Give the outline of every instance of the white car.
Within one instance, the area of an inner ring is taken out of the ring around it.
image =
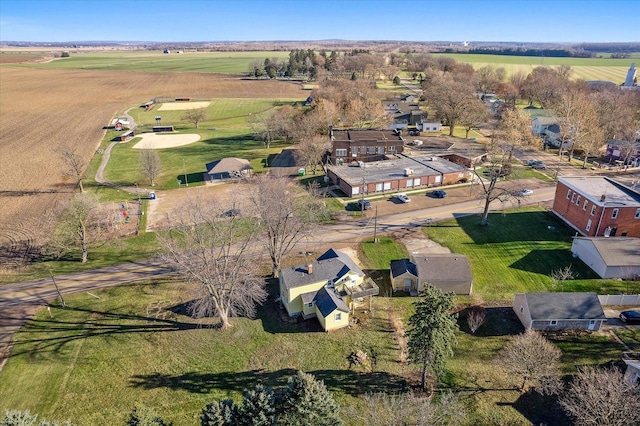
[[[522,189],[519,193],[519,195],[524,196],[528,196],[533,194],[533,191],[529,189]]]
[[[400,200],[401,202],[406,203],[407,203],[411,201],[409,197],[404,193],[398,193],[396,196],[396,198]]]

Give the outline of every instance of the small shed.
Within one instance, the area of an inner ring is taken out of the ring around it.
[[[598,297],[596,293],[574,292],[550,292],[546,293],[516,293],[514,298],[513,307],[514,311],[525,328],[537,330],[584,330],[595,331],[599,330],[606,318]]]
[[[635,279],[640,276],[640,238],[624,237],[574,237],[571,249],[573,256],[580,259],[602,278],[629,279]]]
[[[135,136],[134,130],[129,130],[119,135],[114,138],[114,141],[118,141],[123,142],[127,141],[131,139]]]
[[[204,175],[205,181],[212,182],[216,180],[235,179],[240,179],[249,176],[253,168],[248,160],[239,158],[224,158],[206,164],[206,169],[207,171]]]

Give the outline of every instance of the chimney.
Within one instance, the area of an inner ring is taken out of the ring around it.
[[[308,274],[312,274],[313,270],[313,266],[312,264],[308,264],[307,269]]]
[[[606,194],[602,194],[600,200],[602,202],[604,202],[606,198]]]

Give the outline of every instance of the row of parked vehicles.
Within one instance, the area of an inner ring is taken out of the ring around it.
[[[371,201],[364,199],[360,199],[356,201],[356,206],[358,210],[369,210],[371,207]],[[448,194],[443,190],[433,190],[425,195],[430,196],[436,198],[445,198]],[[403,203],[408,203],[412,200],[407,194],[403,193],[397,193],[395,196],[396,199]]]

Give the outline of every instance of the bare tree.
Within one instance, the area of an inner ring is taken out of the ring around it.
[[[274,277],[278,277],[278,272],[283,258],[294,249],[297,244],[309,233],[313,225],[317,223],[325,209],[322,201],[301,193],[301,189],[294,186],[288,178],[263,175],[256,178],[256,186],[251,196],[251,201],[259,218],[262,231],[265,235],[265,247],[271,261],[272,273]]]
[[[330,148],[330,143],[327,137],[321,136],[317,136],[310,138],[305,138],[298,143],[296,153],[305,165],[305,168],[311,168],[312,173],[316,175],[317,166],[322,163],[323,156]]]
[[[216,315],[223,329],[231,326],[230,317],[242,315],[253,318],[256,310],[256,304],[261,304],[266,298],[265,281],[260,277],[255,254],[250,253],[250,247],[257,235],[257,227],[250,218],[238,215],[223,217],[221,203],[197,199],[190,202],[172,216],[176,218],[171,225],[171,230],[158,236],[160,242],[164,250],[164,258],[186,278],[199,284],[199,296],[192,306],[192,313],[198,317]]]
[[[560,404],[570,416],[574,418],[575,424],[580,425],[598,426],[603,425],[625,425],[640,424],[640,387],[635,386],[623,379],[623,374],[615,368],[597,368],[589,366],[581,369],[571,382],[569,388],[559,400]]]
[[[468,138],[470,131],[475,128],[488,121],[491,117],[487,106],[479,99],[469,100],[469,103],[465,109],[461,113],[459,121],[465,130],[465,138]]]
[[[450,126],[449,135],[453,136],[454,129],[469,104],[476,99],[473,87],[470,82],[456,79],[448,75],[437,78],[433,78],[428,84],[423,83],[424,94],[423,95],[429,106],[435,110],[438,117],[445,120],[447,125]]]
[[[480,306],[475,306],[470,308],[467,316],[467,323],[472,334],[475,334],[479,327],[483,325],[486,319],[486,309]]]
[[[82,181],[83,174],[87,164],[86,160],[82,157],[80,155],[75,147],[67,146],[62,146],[57,152],[64,165],[64,171],[63,169],[64,176],[73,178],[76,182],[81,192],[84,192]]]
[[[76,193],[69,206],[62,215],[60,223],[50,241],[50,245],[49,249],[59,257],[70,250],[79,247],[81,251],[81,262],[86,263],[88,259],[89,248],[90,244],[98,240],[101,235],[104,228],[96,214],[96,210],[98,206],[98,200],[96,195],[87,193]]]
[[[416,396],[410,393],[393,395],[391,394],[377,393],[363,395],[364,408],[354,408],[350,416],[369,426],[406,426],[410,425],[423,426],[433,426],[457,424],[463,423],[466,418],[466,413],[464,405],[457,396],[451,393],[445,393],[437,401]]]
[[[194,124],[197,129],[200,122],[206,120],[207,116],[207,112],[206,108],[198,108],[196,109],[192,109],[186,110],[182,118],[187,121]]]
[[[554,392],[559,385],[556,379],[559,375],[559,362],[562,352],[539,333],[528,328],[524,333],[516,336],[502,349],[496,361],[508,371],[522,378],[522,383],[518,388],[523,392],[528,391],[531,385],[538,384],[543,392]]]
[[[555,290],[557,288],[558,284],[562,283],[562,290],[564,286],[565,281],[574,279],[577,277],[577,273],[573,272],[570,264],[564,268],[553,270],[550,275],[552,279],[552,288]]]
[[[139,158],[139,162],[140,168],[145,177],[149,179],[151,186],[155,186],[155,180],[160,173],[161,169],[161,160],[157,150],[151,149],[144,149],[140,151]]]

